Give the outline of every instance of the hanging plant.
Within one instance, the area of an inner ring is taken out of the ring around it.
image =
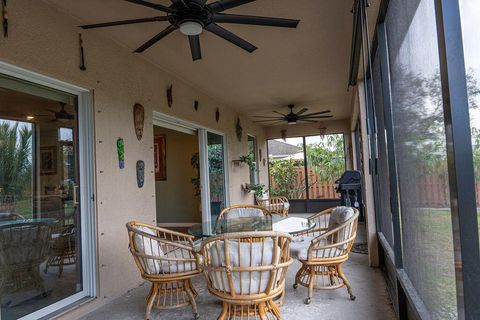
[[[242,156],[239,157],[240,162],[245,163],[253,170],[258,171],[258,168],[257,168],[255,159],[253,153],[249,153],[249,154]]]
[[[265,185],[261,184],[245,184],[245,188],[244,186],[245,191],[250,192],[254,192],[256,198],[260,198],[261,199],[263,197],[265,188]]]

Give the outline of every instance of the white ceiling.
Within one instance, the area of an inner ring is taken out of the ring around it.
[[[301,19],[297,29],[227,24],[221,25],[260,48],[251,54],[208,32],[203,32],[200,37],[203,59],[193,63],[187,38],[177,30],[143,53],[148,60],[183,79],[202,91],[248,115],[269,114],[271,110],[287,111],[286,104],[293,103],[300,107],[309,106],[309,112],[331,109],[335,119],[349,118],[350,112],[350,95],[347,90],[352,24],[351,8],[353,0],[258,0],[228,11],[231,13]],[[161,12],[119,0],[45,0],[72,16],[82,24],[165,15]],[[85,32],[98,34],[112,38],[132,51],[166,27],[168,22],[151,23],[87,30]],[[149,0],[153,2],[169,5],[170,0]]]

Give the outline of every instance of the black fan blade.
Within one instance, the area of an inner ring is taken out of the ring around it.
[[[203,6],[204,5],[206,4],[207,0],[190,0],[197,3]]]
[[[206,27],[206,31],[207,30],[230,42],[251,53],[257,49],[257,47],[243,39],[237,36],[231,32],[219,26],[214,23],[211,24],[207,26]]]
[[[140,0],[124,0],[131,3],[140,5],[151,8],[168,13],[171,11],[170,8],[167,7],[163,5],[149,2],[148,1]]]
[[[280,112],[276,111],[271,111],[274,113],[276,113],[282,116],[282,117],[286,117],[286,114],[284,114]]]
[[[200,39],[199,35],[194,35],[196,36],[188,36],[189,40],[191,51],[193,62],[202,58],[201,51],[200,43]]]
[[[327,115],[323,116],[319,115],[317,116],[303,116],[298,118],[301,119],[316,119],[327,118],[331,118],[334,116],[330,115]]]
[[[141,46],[133,52],[140,53],[144,51],[149,48],[157,42],[172,32],[177,28],[171,24],[170,26],[166,28],[159,33],[155,36],[146,42]]]
[[[100,23],[85,25],[79,26],[84,29],[88,29],[106,27],[124,25],[143,23],[151,22],[164,21],[168,21],[168,16],[156,16],[158,17],[145,18],[137,19],[123,20],[110,22]]]
[[[236,7],[255,1],[256,0],[219,0],[209,5],[213,12],[217,13],[223,11]]]
[[[308,108],[304,108],[302,109],[298,112],[295,114],[298,116],[302,115],[304,113],[308,110]]]
[[[256,25],[277,27],[296,28],[300,20],[287,19],[270,17],[252,16],[246,15],[226,14],[218,13],[214,15],[214,22],[219,23],[230,23],[239,24]]]
[[[332,112],[329,110],[324,110],[326,111],[317,112],[304,115],[303,114],[304,118],[306,116],[319,115],[328,113]]]
[[[283,119],[283,117],[269,116],[255,116],[255,118],[263,118],[278,119]]]
[[[257,123],[268,122],[276,122],[280,120],[278,119],[271,119],[269,120],[261,120],[253,121]]]

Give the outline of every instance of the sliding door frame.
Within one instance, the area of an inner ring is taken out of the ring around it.
[[[77,304],[86,299],[93,299],[97,294],[97,250],[96,227],[97,223],[94,202],[95,182],[94,157],[95,159],[93,134],[94,130],[92,93],[87,89],[61,81],[0,61],[0,75],[5,75],[20,80],[43,86],[49,89],[57,90],[77,96],[78,101],[79,145],[80,199],[81,225],[80,223],[81,237],[81,246],[83,290],[57,302],[47,306],[21,318],[23,320],[35,319],[42,318],[69,308],[73,305]]]
[[[228,154],[227,145],[227,138],[225,133],[211,129],[196,123],[180,119],[157,111],[153,111],[153,125],[155,125],[182,132],[189,133],[196,132],[198,137],[200,170],[200,185],[202,216],[202,222],[203,232],[207,234],[211,231],[211,217],[210,194],[209,169],[208,162],[208,143],[207,134],[211,133],[222,136],[223,142],[224,169],[225,199],[225,206],[229,206],[230,202],[229,187]]]

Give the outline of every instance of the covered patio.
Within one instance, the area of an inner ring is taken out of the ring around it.
[[[0,15],[0,319],[195,319],[383,319],[480,319],[480,261],[478,217],[480,213],[480,83],[478,0],[123,0],[1,0]]]

